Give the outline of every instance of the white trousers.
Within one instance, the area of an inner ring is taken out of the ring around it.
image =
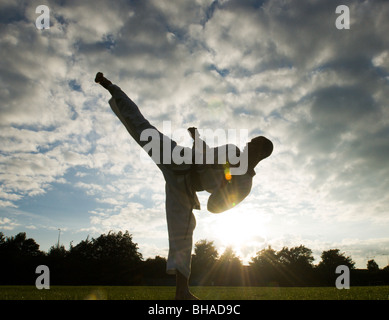
[[[193,208],[198,208],[198,202],[197,197],[192,187],[190,169],[190,165],[163,164],[161,162],[156,164],[162,172],[165,179],[166,205],[166,213],[169,242],[169,251],[167,263],[167,273],[174,274],[178,271],[189,279],[191,268],[191,259],[193,234],[196,224],[195,218],[192,212]],[[135,103],[116,85],[110,85],[108,89],[112,96],[109,102],[112,109],[134,139],[142,148],[149,142],[140,140],[141,133],[146,129],[155,129],[158,133],[161,149],[168,142],[171,146],[170,150],[174,150],[177,146],[176,142],[165,136],[149,123],[144,117]],[[159,153],[163,156],[163,151]]]

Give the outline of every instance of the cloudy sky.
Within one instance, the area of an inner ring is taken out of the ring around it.
[[[205,239],[214,241],[220,253],[230,244],[246,263],[258,251],[270,245],[277,250],[302,244],[313,250],[317,264],[322,250],[338,248],[352,257],[359,267],[366,267],[366,261],[374,257],[381,268],[389,263],[389,49],[389,3],[385,1],[272,0],[268,1],[207,0],[81,1],[24,1],[2,0],[0,6],[0,229],[7,237],[22,232],[35,239],[44,251],[56,243],[61,228],[61,244],[68,248],[71,241],[75,244],[89,236],[96,237],[109,231],[129,230],[144,257],[167,256],[168,245],[164,206],[164,181],[158,169],[152,162],[140,161],[141,151],[109,108],[109,93],[93,82],[95,74],[100,71],[117,84],[139,105],[144,115],[162,131],[164,121],[171,121],[171,131],[194,126],[199,128],[247,130],[249,138],[264,135],[273,141],[275,148],[271,157],[259,164],[250,196],[234,209],[218,215],[206,212],[207,192],[198,193],[203,210],[195,211],[197,222],[194,241]],[[34,11],[42,3],[50,8],[50,29],[38,30],[35,23],[40,14]],[[350,29],[337,29],[335,23],[339,15],[335,11],[339,4],[347,5],[350,12]],[[179,144],[190,146],[189,136]]]

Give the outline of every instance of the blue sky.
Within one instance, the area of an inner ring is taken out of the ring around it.
[[[206,211],[207,192],[198,194],[203,209],[195,212],[197,223],[194,240],[206,239],[214,241],[220,253],[230,244],[246,263],[258,251],[270,245],[277,250],[302,244],[313,250],[317,264],[322,250],[338,248],[352,257],[359,267],[365,267],[368,259],[374,258],[381,267],[387,266],[389,257],[389,166],[389,41],[387,36],[389,9],[388,1],[243,1],[229,0],[151,1],[45,1],[1,1],[0,8],[0,230],[8,237],[23,232],[35,239],[46,252],[56,242],[61,228],[61,244],[68,248],[71,241],[75,244],[89,236],[94,237],[110,231],[129,230],[145,258],[157,255],[167,256],[168,245],[164,206],[164,180],[154,163],[140,161],[141,151],[108,107],[109,94],[93,82],[96,72],[101,71],[124,90],[139,106],[146,117],[161,130],[165,121],[171,121],[172,131],[194,126],[201,128],[247,130],[249,138],[261,134],[272,140],[275,148],[271,157],[259,164],[250,196],[235,208],[217,216]],[[45,3],[50,9],[50,30],[37,30],[35,7]],[[350,8],[350,30],[338,30],[334,24],[338,16],[334,11],[340,3]],[[189,138],[179,142],[190,147]]]

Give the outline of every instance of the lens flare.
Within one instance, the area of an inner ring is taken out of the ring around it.
[[[232,177],[230,170],[229,162],[227,162],[224,166],[224,172],[225,178],[228,182],[229,181],[233,178]]]

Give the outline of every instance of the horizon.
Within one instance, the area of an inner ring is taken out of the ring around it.
[[[64,248],[64,250],[69,252],[72,246],[76,246],[80,243],[75,244],[70,241],[68,248],[63,244],[59,241],[60,237],[60,232],[58,238],[58,243],[52,245],[48,250],[41,250],[39,243],[36,242],[38,246],[38,250],[47,255],[53,249]],[[239,255],[236,255],[233,245],[227,247],[221,252],[217,251],[218,255],[216,259],[220,259],[225,252],[231,249],[233,254],[239,259],[243,266],[250,266],[252,258],[255,258],[261,250],[257,252],[254,256],[250,257],[250,260],[243,261]],[[137,252],[140,253],[142,262],[150,259],[154,259],[158,257],[162,258],[167,259],[167,257],[158,255],[151,257],[144,257],[142,253],[139,249],[139,244],[133,241],[133,242],[138,248]],[[340,254],[351,259],[351,261],[355,263],[351,256],[346,255],[344,251],[341,250],[341,248],[327,248],[323,252],[331,250],[339,250]],[[322,260],[320,256],[318,257],[314,257],[314,261],[312,263],[312,267],[317,267]],[[368,261],[372,260],[376,262],[374,257],[366,257],[370,259],[365,261],[367,266],[358,268],[354,266],[355,269],[363,269],[367,270]],[[379,267],[381,271],[384,268],[389,266],[389,256],[385,255],[388,262],[386,266]],[[127,230],[120,230],[116,232],[124,233],[128,231],[131,238],[132,238],[132,234]],[[84,239],[80,241],[87,240],[87,239],[92,240],[96,238],[88,236]],[[294,247],[284,247],[279,250],[274,250],[277,252],[284,248],[288,249],[292,249]],[[273,249],[270,244],[269,246],[263,249]],[[308,249],[311,249],[302,244],[301,244],[296,247],[303,246]],[[29,238],[26,232],[26,239],[31,239],[35,241],[33,238]],[[198,242],[202,242],[204,240],[210,242],[206,239],[200,239]],[[197,241],[192,248],[195,249]],[[193,249],[192,255],[196,254]],[[107,234],[102,234],[97,237]],[[109,231],[109,233],[113,231]]]

